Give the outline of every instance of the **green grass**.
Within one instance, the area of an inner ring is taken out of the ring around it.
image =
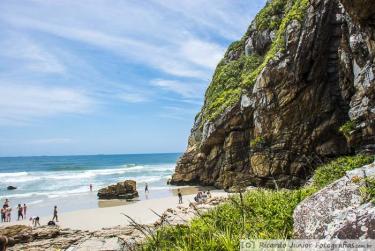
[[[328,184],[344,176],[345,172],[362,166],[371,162],[374,158],[359,155],[357,156],[345,157],[339,158],[327,164],[318,167],[314,176],[314,181],[312,185],[294,190],[278,190],[257,189],[244,193],[243,196],[234,196],[227,202],[194,219],[187,225],[182,226],[164,227],[158,230],[153,238],[149,238],[146,242],[140,249],[143,250],[238,250],[240,239],[252,238],[255,239],[279,239],[292,238],[293,230],[293,212],[296,206],[303,200]]]

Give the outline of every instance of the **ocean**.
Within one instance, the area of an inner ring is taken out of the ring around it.
[[[30,214],[42,216],[50,213],[54,205],[58,205],[60,212],[65,212],[82,209],[108,206],[115,204],[102,202],[97,199],[96,193],[98,189],[123,180],[129,179],[136,180],[141,199],[146,199],[143,191],[146,181],[149,186],[151,198],[167,196],[171,193],[172,186],[167,185],[167,180],[171,177],[175,164],[182,153],[166,153],[164,154],[135,154],[113,155],[67,156],[9,157],[0,157],[0,199],[2,203],[7,197],[14,208],[20,203],[27,203]],[[16,186],[16,190],[7,191],[7,186]],[[93,193],[89,189],[89,184],[93,184]],[[127,202],[117,202],[121,204]]]

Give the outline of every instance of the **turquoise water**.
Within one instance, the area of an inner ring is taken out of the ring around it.
[[[170,188],[166,183],[173,172],[175,164],[181,153],[167,153],[165,154],[147,154],[113,155],[71,156],[49,156],[27,157],[4,157],[0,158],[0,198],[2,202],[6,197],[11,201],[14,206],[19,203],[27,203],[32,207],[41,209],[43,205],[50,205],[58,203],[63,204],[63,211],[70,211],[76,209],[88,208],[99,206],[97,200],[95,191],[107,185],[128,179],[132,179],[137,181],[138,190],[142,190],[147,181],[151,190],[155,193],[161,194]],[[17,187],[17,189],[12,191],[7,191],[6,187],[10,185]],[[94,192],[89,193],[89,184],[92,184]]]

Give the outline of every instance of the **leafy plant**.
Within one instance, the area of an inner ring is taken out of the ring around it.
[[[265,143],[265,141],[264,137],[260,136],[257,137],[250,141],[250,145],[253,149],[254,148],[259,145]]]
[[[371,202],[375,204],[375,177],[368,177],[364,179],[364,185],[360,187],[360,191],[364,202]]]
[[[350,120],[348,121],[342,125],[339,129],[340,132],[344,134],[344,135],[348,137],[353,130],[355,130],[356,126],[357,126],[357,122],[354,120]]]

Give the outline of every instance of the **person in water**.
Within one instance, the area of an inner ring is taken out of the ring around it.
[[[27,207],[25,203],[23,206],[23,216],[26,218]]]
[[[180,204],[184,203],[182,201],[182,194],[179,188],[178,190],[179,204]]]
[[[19,205],[18,203],[17,209],[18,213],[18,216],[17,220],[19,221],[21,217],[23,221],[24,216],[23,215],[23,208],[20,203]]]
[[[53,217],[52,221],[54,221],[56,218],[56,222],[58,222],[58,215],[57,206],[54,206]]]

